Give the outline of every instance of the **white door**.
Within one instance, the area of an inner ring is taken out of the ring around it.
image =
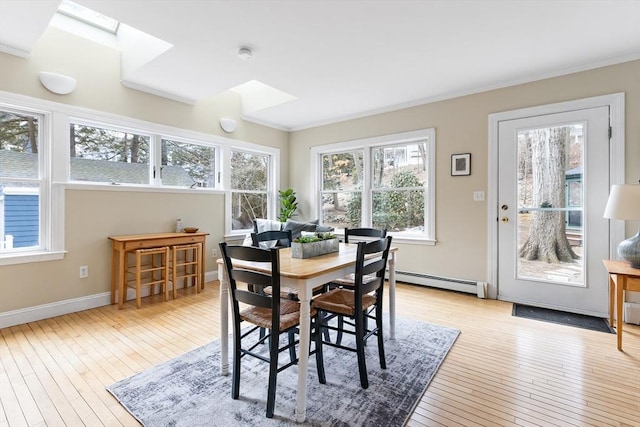
[[[605,316],[607,312],[608,280],[601,261],[609,255],[609,225],[603,214],[609,191],[609,107],[598,107],[498,122],[498,204],[497,209],[498,231],[498,299],[571,312]]]

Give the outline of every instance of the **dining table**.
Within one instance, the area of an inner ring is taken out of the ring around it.
[[[307,388],[307,377],[310,341],[310,302],[314,288],[354,272],[357,252],[357,243],[339,243],[339,251],[305,259],[292,257],[292,248],[279,248],[279,258],[281,282],[281,286],[297,289],[300,306],[300,325],[299,364],[296,402],[296,412],[295,417],[297,422],[303,422],[306,418]],[[229,341],[228,322],[230,302],[229,293],[229,281],[223,259],[218,259],[218,277],[220,281],[221,372],[224,376],[229,374]],[[398,247],[392,247],[388,256],[389,308],[389,339],[395,339],[395,266]],[[234,266],[268,272],[263,266],[257,263],[234,261]]]

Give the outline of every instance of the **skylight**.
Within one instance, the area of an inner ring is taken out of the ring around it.
[[[97,28],[111,33],[116,34],[118,29],[119,23],[118,21],[83,6],[67,0],[63,0],[58,9],[58,12],[77,20]]]

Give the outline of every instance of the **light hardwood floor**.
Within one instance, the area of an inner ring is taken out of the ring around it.
[[[511,303],[480,299],[470,295],[398,284],[398,315],[457,328],[462,331],[409,421],[408,426],[640,426],[640,327],[624,324],[623,353],[616,350],[615,335],[511,317]],[[144,299],[141,309],[137,310],[133,301],[128,302],[123,310],[108,306],[0,330],[0,426],[134,426],[138,424],[104,388],[110,384],[203,345],[219,336],[219,282],[210,282],[202,294],[182,290],[178,299],[163,303],[159,296]]]

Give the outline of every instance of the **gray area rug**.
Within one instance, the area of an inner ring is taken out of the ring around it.
[[[326,426],[402,426],[411,413],[459,334],[458,330],[404,318],[396,318],[396,340],[385,339],[387,370],[380,369],[375,338],[368,341],[366,358],[370,385],[366,391],[360,387],[356,354],[326,346],[323,348],[327,384],[320,384],[317,379],[315,357],[310,358],[308,380],[307,421],[303,424],[295,423],[295,405],[298,368],[294,366],[278,373],[274,419],[265,418],[268,365],[254,358],[247,357],[242,360],[240,399],[231,399],[231,375],[225,376],[220,375],[220,344],[218,340],[109,386],[107,390],[138,420],[145,426],[288,426],[293,425]],[[280,359],[288,360],[288,353],[283,352]],[[343,343],[348,343],[346,335]]]

